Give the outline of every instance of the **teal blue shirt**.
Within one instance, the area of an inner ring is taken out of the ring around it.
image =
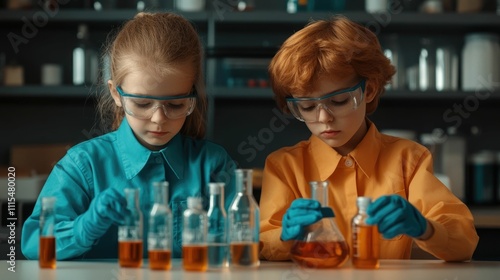
[[[118,246],[116,225],[111,226],[104,235],[90,246],[81,245],[93,243],[80,241],[75,236],[75,220],[86,211],[94,197],[107,188],[114,187],[121,189],[131,187],[140,189],[140,204],[144,219],[144,257],[147,257],[147,242],[148,216],[152,205],[151,188],[153,182],[165,180],[169,182],[169,204],[173,214],[173,257],[181,257],[182,234],[182,213],[187,207],[187,196],[202,196],[207,209],[209,191],[207,184],[211,182],[225,182],[225,208],[227,209],[235,194],[234,177],[235,163],[221,146],[206,140],[195,140],[178,134],[161,151],[152,151],[141,145],[135,137],[125,118],[118,130],[81,143],[69,149],[67,153],[56,165],[48,177],[36,203],[33,212],[23,225],[21,246],[23,254],[29,259],[38,259],[39,235],[39,220],[41,209],[41,196],[56,196],[56,224],[55,228],[56,254],[58,260],[81,258],[117,258]]]

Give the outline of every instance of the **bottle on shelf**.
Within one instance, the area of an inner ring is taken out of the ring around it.
[[[342,266],[349,259],[349,249],[344,237],[338,228],[334,220],[334,213],[328,205],[328,182],[324,181],[311,181],[310,183],[312,198],[321,203],[323,215],[323,219],[307,227],[302,240],[296,240],[291,249],[291,258],[298,266],[309,268],[334,268]]]
[[[118,251],[119,263],[121,267],[129,267],[136,268],[142,266],[143,254],[143,241],[142,237],[143,231],[143,222],[142,213],[139,206],[139,189],[133,188],[125,188],[124,192],[127,203],[127,209],[129,210],[130,214],[125,217],[124,224],[118,227],[118,236],[119,246]]]
[[[207,234],[207,213],[203,210],[201,197],[188,197],[187,202],[188,209],[185,210],[183,214],[182,250],[183,260],[183,269],[189,271],[206,271],[208,268],[208,257]]]
[[[169,183],[165,181],[153,183],[153,199],[154,203],[151,210],[149,218],[148,245],[148,249],[149,265],[152,270],[168,270],[171,268],[172,240],[173,219],[171,211],[168,204],[168,189]]]
[[[239,0],[237,3],[236,10],[241,12],[244,11],[251,11],[255,9],[255,1],[253,0]]]
[[[496,161],[494,152],[490,150],[482,150],[472,154],[469,157],[469,185],[471,189],[472,197],[472,202],[475,204],[493,204],[495,201],[495,167]]]
[[[452,126],[447,129],[447,136],[442,145],[442,154],[441,158],[442,162],[442,172],[449,178],[451,190],[460,200],[465,201],[465,182],[467,145],[465,137],[459,134],[456,126]]]
[[[43,197],[41,201],[42,201],[42,210],[40,216],[39,255],[39,268],[45,268],[56,269],[56,245],[54,233],[55,221],[56,217],[55,208],[56,197]]]
[[[421,45],[419,57],[419,70],[418,74],[419,80],[419,90],[423,91],[434,90],[435,88],[435,50],[433,42],[430,38],[421,38]]]
[[[358,268],[374,269],[379,268],[379,260],[380,254],[378,229],[376,225],[370,225],[366,224],[366,219],[368,218],[367,211],[367,207],[372,203],[371,198],[362,196],[357,198],[357,204],[358,210],[357,214],[353,217],[351,225],[352,225],[352,262],[355,267]]]
[[[252,193],[253,189],[252,182],[252,177],[253,173],[251,169],[236,169],[236,189],[237,193],[234,198],[229,208],[228,213],[229,240],[230,252],[230,265],[238,267],[257,267],[261,264],[258,256],[259,244],[259,229],[260,213],[258,205]]]
[[[77,46],[73,50],[73,85],[88,85],[97,83],[98,71],[98,56],[96,51],[92,47],[90,43],[89,36],[89,30],[87,24],[79,24],[78,29],[77,36],[78,42]]]
[[[500,58],[500,40],[498,34],[492,33],[472,33],[465,36],[465,42],[462,54],[462,70],[461,72],[462,90],[467,91],[471,91],[486,90],[491,92],[500,88],[498,84],[500,77],[500,65],[498,62]]]
[[[227,215],[224,206],[224,191],[225,183],[209,183],[210,202],[209,209],[207,214],[208,218],[208,243],[209,269],[218,269],[228,267],[228,256],[227,233]]]

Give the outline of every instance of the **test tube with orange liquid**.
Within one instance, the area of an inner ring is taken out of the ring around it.
[[[207,213],[202,208],[202,202],[201,197],[188,197],[188,209],[184,211],[183,216],[182,250],[183,258],[183,269],[190,271],[206,271],[208,268],[208,256],[207,233]]]
[[[118,238],[119,242],[118,253],[119,263],[121,267],[137,268],[142,266],[143,256],[143,243],[142,238],[143,226],[142,213],[139,207],[139,189],[131,188],[125,188],[125,197],[127,201],[127,208],[130,213],[126,217],[123,225],[120,225],[118,229]]]
[[[45,268],[56,269],[56,245],[54,233],[55,221],[55,205],[56,197],[43,197],[41,201],[42,201],[42,210],[40,215],[39,254],[39,264],[40,268]]]
[[[171,268],[172,236],[173,219],[171,211],[168,205],[168,189],[169,183],[165,181],[153,183],[153,206],[150,213],[149,218],[148,245],[149,268],[153,270],[168,270]]]
[[[379,235],[377,226],[365,224],[368,217],[366,212],[367,208],[371,203],[371,199],[368,197],[358,197],[357,199],[358,213],[352,218],[352,263],[356,268],[375,269],[379,267],[379,257],[380,253],[379,242]]]

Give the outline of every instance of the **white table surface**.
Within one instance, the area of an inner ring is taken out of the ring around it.
[[[277,280],[281,279],[300,280],[320,280],[365,279],[376,280],[401,279],[405,280],[418,279],[460,280],[471,279],[500,279],[500,262],[482,262],[477,261],[468,263],[448,263],[437,260],[382,260],[379,270],[363,270],[353,268],[350,263],[346,263],[343,267],[335,269],[301,269],[291,262],[272,262],[262,261],[260,267],[253,269],[243,269],[229,268],[219,271],[191,272],[183,271],[181,259],[173,259],[172,269],[168,271],[153,271],[149,269],[145,260],[142,268],[135,269],[127,268],[120,268],[117,262],[112,260],[96,261],[57,261],[57,269],[39,269],[37,261],[16,261],[15,272],[8,271],[10,264],[6,261],[1,261],[0,268],[0,279],[5,280],[50,280],[54,279],[61,280],[109,280],[182,279],[205,280],[211,279],[264,280]]]

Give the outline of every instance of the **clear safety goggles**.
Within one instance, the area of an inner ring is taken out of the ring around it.
[[[346,115],[357,109],[364,97],[365,83],[364,79],[351,88],[333,92],[317,98],[309,98],[305,97],[301,98],[286,98],[287,105],[294,117],[303,122],[318,122],[321,108],[333,116],[337,117],[341,117]]]
[[[163,97],[131,94],[124,92],[120,86],[117,86],[117,90],[120,95],[125,112],[129,115],[139,119],[150,119],[159,107],[162,109],[166,117],[170,119],[178,119],[190,115],[194,110],[196,102],[196,92],[193,87],[193,91],[188,94],[179,96],[171,96]]]

